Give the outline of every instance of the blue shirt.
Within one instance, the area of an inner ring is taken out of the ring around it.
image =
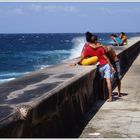
[[[120,44],[122,44],[123,43],[121,39],[118,37],[116,37],[117,42]]]

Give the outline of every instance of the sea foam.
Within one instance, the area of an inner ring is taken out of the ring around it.
[[[72,40],[73,46],[73,47],[70,51],[70,55],[69,59],[72,59],[80,56],[84,45],[86,41],[84,36],[80,36],[82,37],[77,37]]]

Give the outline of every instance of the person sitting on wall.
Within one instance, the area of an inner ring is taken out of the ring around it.
[[[113,39],[114,43],[111,45],[116,46],[123,46],[123,42],[122,41],[117,35],[113,34],[112,35],[111,33],[110,38]]]
[[[82,51],[81,56],[78,62],[74,64],[80,64],[78,63],[82,64],[83,59],[89,57],[89,56],[92,57],[97,57],[98,59],[98,63],[96,64],[98,69],[101,76],[107,84],[107,88],[109,95],[109,97],[107,101],[111,102],[112,100],[113,102],[112,95],[112,86],[111,79],[112,71],[116,71],[115,70],[110,62],[108,58],[105,54],[105,52],[102,46],[101,47],[97,46],[97,43],[98,37],[89,32],[87,32],[86,35],[86,39],[87,43],[85,43],[85,44]]]
[[[77,60],[75,64],[71,64],[71,66],[79,64],[80,65],[93,65],[98,63],[98,57],[93,55],[92,52],[91,48],[92,46],[92,42],[91,44],[90,40],[93,35],[92,33],[88,32],[86,32],[86,43],[85,43],[83,48],[81,54],[80,58]],[[88,50],[87,47],[87,46],[90,46]],[[83,54],[86,53],[88,54]]]
[[[124,32],[121,32],[119,38],[122,40],[123,44],[123,45],[127,45],[128,43],[126,35]]]

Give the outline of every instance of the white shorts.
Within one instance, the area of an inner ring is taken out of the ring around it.
[[[113,74],[112,71],[112,70],[109,64],[105,64],[105,65],[98,66],[98,69],[101,76],[101,78],[106,78],[111,79]]]

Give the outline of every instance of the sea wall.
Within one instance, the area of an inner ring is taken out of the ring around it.
[[[71,137],[71,131],[88,110],[92,107],[97,99],[106,97],[108,93],[103,93],[101,81],[100,81],[96,72],[96,66],[69,66],[77,60],[73,59],[62,64],[42,70],[28,74],[23,77],[17,79],[7,83],[0,85],[0,137],[54,137],[52,138],[61,137]],[[127,71],[130,67],[133,62],[139,54],[140,50],[140,38],[136,38],[132,40],[131,39],[129,45],[121,47],[116,48],[117,53],[120,59],[121,67],[121,73],[123,77]]]

